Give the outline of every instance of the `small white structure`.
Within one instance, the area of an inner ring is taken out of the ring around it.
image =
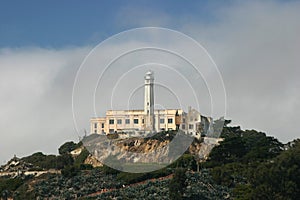
[[[209,131],[211,131],[213,122],[212,118],[203,116],[195,109],[192,109],[190,106],[187,113],[183,113],[181,117],[182,119],[181,126],[181,130],[182,130],[187,134],[193,135],[195,137],[199,138],[202,136],[200,135],[204,135],[208,134]]]

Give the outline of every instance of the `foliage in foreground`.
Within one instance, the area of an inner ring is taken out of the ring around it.
[[[47,174],[37,178],[28,177],[0,178],[0,190],[3,198],[12,196],[16,199],[72,199],[76,198],[84,199],[208,199],[297,199],[300,195],[300,143],[299,139],[284,145],[275,138],[268,136],[264,133],[251,130],[244,131],[237,127],[227,127],[226,123],[221,136],[226,139],[213,149],[207,162],[201,164],[201,173],[196,173],[196,162],[193,155],[186,153],[174,163],[166,168],[154,172],[135,174],[121,172],[105,166],[100,168],[92,169],[90,165],[84,165],[83,163],[88,154],[85,148],[75,159],[69,153],[79,145],[68,141],[59,148],[60,156],[46,155],[39,152],[22,159],[44,169],[62,169],[62,175],[52,174]],[[157,135],[157,139],[164,139],[162,135]],[[174,173],[173,178],[167,176]]]
[[[210,168],[211,173],[213,178],[216,183],[231,188],[234,199],[297,199],[300,195],[300,139],[296,140],[288,145],[284,145],[274,138],[267,136],[263,133],[252,130],[243,131],[238,127],[225,127],[222,134],[225,139],[219,146],[213,149],[207,162],[203,164],[203,167]]]
[[[201,199],[223,199],[229,197],[229,192],[228,188],[215,184],[212,179],[210,175],[208,170],[203,170],[199,173],[195,173],[190,171],[185,172],[183,168],[176,170],[177,174],[173,179],[168,178],[160,180],[158,179],[148,180],[142,184],[131,185],[124,188],[119,189],[106,192],[93,197],[87,198],[88,199],[132,199],[136,200],[140,199],[151,200],[164,200],[175,199],[184,199],[188,200]],[[177,196],[169,193],[174,191],[169,189],[175,185],[173,185],[178,179],[181,183],[180,196]]]

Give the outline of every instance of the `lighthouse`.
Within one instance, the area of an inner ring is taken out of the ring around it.
[[[144,104],[145,122],[145,130],[153,132],[154,130],[155,132],[154,106],[154,74],[152,71],[148,71],[145,75],[144,80],[144,90],[145,88],[144,95]]]

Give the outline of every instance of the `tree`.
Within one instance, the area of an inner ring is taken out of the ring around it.
[[[66,167],[66,166],[70,166],[73,165],[74,161],[71,155],[69,154],[64,154],[59,156],[58,156],[56,160],[56,168],[58,169],[62,169]]]
[[[60,146],[59,149],[59,154],[62,155],[68,153],[69,153],[75,149],[76,149],[77,145],[77,144],[72,141],[68,142],[67,142]]]
[[[48,169],[52,169],[56,168],[56,164],[57,156],[53,155],[45,155],[41,152],[38,152],[23,158],[22,159],[24,162],[33,164],[35,168],[33,169],[36,169],[41,170],[38,168]]]
[[[195,158],[196,157],[191,154],[183,154],[182,156],[178,158],[175,162],[170,165],[169,167],[178,168],[178,167],[181,168],[186,168],[192,170],[197,170],[197,164]]]
[[[84,162],[89,155],[90,154],[88,150],[85,148],[83,148],[81,152],[75,159],[74,163],[75,165],[79,165],[84,164]]]
[[[79,167],[75,166],[71,165],[73,166],[67,166],[63,169],[62,170],[61,172],[64,177],[66,177],[70,178],[75,176],[78,175],[78,174],[80,171]]]
[[[267,163],[262,163],[258,168],[255,173],[253,178],[251,181],[253,185],[260,185],[254,191],[253,198],[258,199],[263,199],[260,195],[268,189],[270,195],[270,199],[298,199],[300,195],[300,140],[296,140],[293,146],[287,150],[284,151],[271,162]]]
[[[175,171],[174,175],[172,179],[169,184],[169,196],[171,200],[179,200],[183,199],[183,195],[185,191],[187,185],[186,181],[186,177],[187,178],[185,173],[186,171],[186,169],[182,168],[177,168]]]
[[[213,163],[215,163],[215,165],[220,165],[228,163],[240,161],[242,157],[246,154],[246,150],[245,143],[240,136],[231,136],[229,137],[228,137],[212,150],[209,156],[209,161]]]
[[[243,140],[245,144],[247,152],[243,159],[245,162],[249,162],[255,160],[259,161],[268,159],[273,158],[280,154],[283,148],[283,144],[279,142],[276,138],[268,136],[266,136],[266,134],[262,132],[258,132],[254,130],[247,130],[243,132],[242,137]]]

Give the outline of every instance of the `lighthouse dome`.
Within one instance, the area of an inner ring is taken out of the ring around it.
[[[154,75],[153,71],[149,70],[145,75],[145,79],[154,79]]]

